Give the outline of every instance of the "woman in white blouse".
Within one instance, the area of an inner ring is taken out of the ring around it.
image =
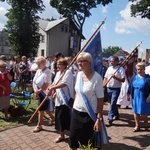
[[[46,95],[46,90],[51,83],[51,72],[46,66],[46,59],[42,56],[40,56],[36,58],[36,61],[35,61],[38,66],[39,69],[37,70],[33,80],[33,87],[34,93],[36,97],[39,97],[38,102],[38,106],[42,102]],[[53,111],[52,101],[49,99],[47,99],[44,104],[43,104],[39,110],[38,119],[38,123],[34,130],[32,131],[34,132],[38,132],[42,130],[43,129],[42,127],[42,123],[44,115],[44,111],[46,111],[48,115],[49,114],[51,119],[54,121],[54,117],[51,113],[51,111]]]
[[[104,100],[103,85],[102,78],[98,73],[91,69],[92,62],[92,58],[90,54],[85,52],[81,52],[77,58],[77,63],[80,71],[78,72],[75,87],[75,93],[76,91],[75,99],[73,107],[73,111],[71,120],[70,131],[69,142],[70,150],[76,150],[79,146],[79,142],[83,145],[88,145],[88,141],[92,138],[92,136],[95,129],[97,132],[101,130],[101,125],[103,106],[103,98]],[[95,118],[96,118],[94,122],[92,118],[90,115],[89,111],[86,106],[86,104],[82,95],[85,95],[86,98],[93,111]],[[81,82],[82,80],[82,84],[80,87]]]
[[[63,141],[65,138],[64,130],[69,130],[70,126],[70,109],[68,105],[68,101],[71,97],[74,98],[73,81],[73,76],[72,72],[68,69],[69,70],[66,70],[68,63],[67,65],[67,60],[64,58],[60,58],[57,62],[57,66],[58,72],[57,72],[53,82],[52,86],[49,87],[47,91],[47,94],[50,95],[55,91],[55,94],[52,95],[55,95],[55,129],[59,131],[60,135],[56,138],[54,142],[58,143],[59,142]]]

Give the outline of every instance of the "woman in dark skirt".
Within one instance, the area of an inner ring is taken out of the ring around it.
[[[56,106],[55,109],[55,117],[56,115],[55,124],[55,129],[61,132],[63,132],[65,130],[69,130],[70,126],[70,111],[69,107],[65,105],[60,105],[62,106]]]
[[[70,137],[70,143],[69,143],[71,147],[75,147],[74,148],[79,146],[79,143],[75,141],[79,141],[82,145],[87,145],[87,144],[89,140],[90,139],[91,139],[93,132],[94,121],[92,120],[88,114],[84,112],[80,112],[74,109],[73,108],[72,120],[71,124]]]
[[[75,87],[75,93],[76,91],[75,99],[73,107],[73,111],[71,121],[69,143],[70,150],[77,150],[78,147],[79,149],[79,143],[86,146],[88,145],[88,141],[91,139],[95,129],[98,133],[101,129],[101,125],[103,106],[103,102],[104,98],[103,87],[102,77],[96,72],[91,69],[92,62],[92,58],[90,54],[85,52],[81,52],[77,58],[77,61],[80,72],[78,72]],[[93,121],[93,120],[89,113],[84,100],[83,99],[82,95],[83,96],[84,94],[93,111],[95,118],[96,121]],[[81,83],[82,80],[82,85]]]
[[[46,66],[46,59],[42,56],[40,56],[36,58],[36,64],[37,64],[39,69],[37,70],[35,75],[33,79],[33,87],[34,93],[36,97],[40,97],[38,99],[38,104],[39,106],[44,99],[46,95],[46,90],[51,83],[51,71]],[[44,115],[44,111],[45,112],[50,116],[51,120],[54,120],[54,117],[52,113],[51,113],[53,110],[52,101],[49,99],[47,99],[40,108],[38,114],[38,121],[37,125],[33,131],[34,133],[39,132],[43,129],[42,126],[43,119]]]
[[[69,70],[66,70],[68,63],[67,65],[67,60],[64,58],[60,58],[57,62],[57,66],[58,72],[57,72],[53,82],[52,86],[49,87],[47,91],[47,94],[50,95],[52,94],[54,98],[54,94],[55,96],[55,129],[59,131],[60,135],[56,138],[54,142],[58,143],[59,142],[63,141],[65,138],[64,130],[69,130],[70,126],[70,109],[68,105],[68,101],[71,97],[74,98],[73,81],[73,76],[72,72],[68,69]],[[63,78],[62,76],[63,74]]]

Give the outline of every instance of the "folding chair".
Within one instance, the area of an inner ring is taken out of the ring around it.
[[[17,84],[16,82],[11,82],[10,85],[12,92],[10,95],[10,99],[12,99],[13,103],[16,104],[16,97],[15,92],[14,94]]]
[[[18,101],[17,105],[25,108],[26,110],[31,102],[31,96],[30,92],[24,91],[23,90],[21,100],[18,100]]]
[[[10,84],[13,94],[15,90],[16,89],[17,83],[15,82],[11,82]]]

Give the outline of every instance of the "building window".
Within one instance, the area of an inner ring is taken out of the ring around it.
[[[68,32],[68,27],[67,26],[61,25],[61,32],[69,33]]]
[[[8,43],[9,42],[5,41],[5,44],[8,45]]]
[[[65,26],[61,25],[61,31],[64,32],[64,27]]]
[[[70,36],[74,36],[74,33],[73,35],[74,31],[71,29],[69,29],[69,32]]]
[[[65,31],[67,34],[68,30],[68,27],[65,27]]]
[[[150,54],[150,49],[146,49],[148,54],[149,52]]]
[[[11,53],[11,49],[9,47],[9,53]]]
[[[5,48],[1,47],[1,52],[4,53],[4,49]]]
[[[41,35],[40,37],[40,41],[43,43],[45,43],[45,35]]]
[[[77,47],[78,47],[78,41],[76,40],[74,40],[74,45],[72,46]]]
[[[44,49],[42,49],[41,52],[41,56],[45,57],[44,56]]]
[[[1,42],[3,42],[3,37],[1,37]]]

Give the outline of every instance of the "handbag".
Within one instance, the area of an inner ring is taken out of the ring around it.
[[[93,148],[97,148],[99,150],[102,148],[102,142],[100,141],[102,141],[101,137],[100,132],[94,131],[91,139],[91,143]]]

